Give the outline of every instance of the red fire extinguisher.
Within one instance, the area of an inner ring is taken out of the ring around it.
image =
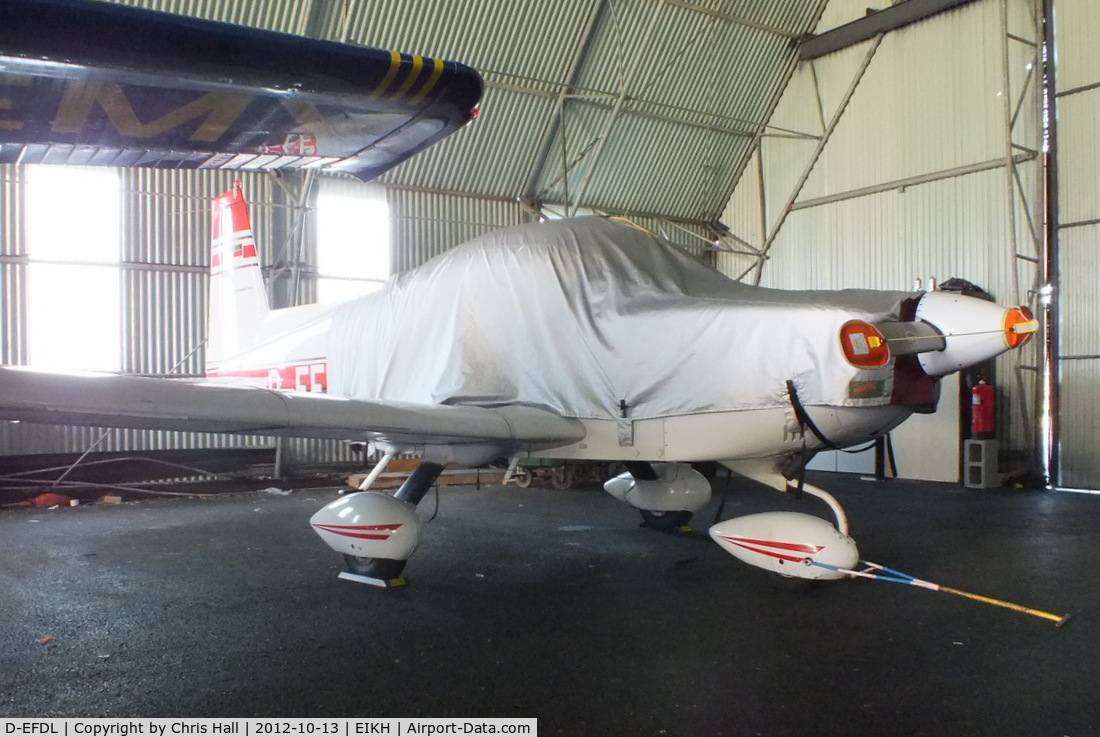
[[[995,433],[994,419],[995,397],[994,387],[980,378],[978,383],[972,387],[971,407],[971,432],[973,437],[991,436]]]

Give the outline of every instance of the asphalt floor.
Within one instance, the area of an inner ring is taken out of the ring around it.
[[[1037,617],[914,587],[864,580],[833,582],[805,594],[776,590],[764,574],[728,556],[705,536],[722,494],[697,515],[693,533],[662,533],[641,527],[637,513],[593,486],[567,492],[544,487],[447,487],[421,503],[423,542],[406,569],[410,586],[387,591],[337,579],[342,562],[309,528],[307,519],[337,491],[313,488],[282,496],[263,492],[54,509],[17,509],[0,511],[0,717],[537,717],[540,735],[959,735],[1083,737],[1100,734],[1100,497],[1054,492],[964,489],[952,486],[819,475],[814,479],[844,503],[863,557],[942,584],[1074,617],[1062,628]],[[819,503],[734,484],[722,516],[785,508],[827,513]]]

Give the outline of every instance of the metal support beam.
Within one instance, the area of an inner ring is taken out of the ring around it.
[[[288,206],[293,210],[293,221],[280,249],[272,262],[272,269],[267,278],[271,287],[269,298],[275,308],[299,305],[301,296],[300,291],[301,277],[306,269],[304,258],[308,237],[305,221],[310,212],[309,200],[316,177],[316,171],[310,170],[302,174],[295,173],[289,177],[285,175],[275,176],[274,180],[287,199]],[[297,190],[291,185],[292,178],[300,183]]]
[[[1038,370],[1039,382],[1037,404],[1036,441],[1035,446],[1037,466],[1047,487],[1055,486],[1060,482],[1059,435],[1060,412],[1059,355],[1060,270],[1059,265],[1060,233],[1060,208],[1058,180],[1058,112],[1059,96],[1056,83],[1053,0],[1042,0],[1040,4],[1044,44],[1047,50],[1042,59],[1043,76],[1051,87],[1047,90],[1049,109],[1046,163],[1044,168],[1045,200],[1044,260],[1041,279],[1044,285],[1039,295],[1038,306],[1041,310],[1037,315],[1043,328],[1040,335]]]
[[[342,16],[343,4],[341,0],[304,0],[299,27],[296,32],[300,35],[312,38],[324,38],[324,29],[329,26],[332,19]]]
[[[871,39],[877,36],[938,14],[974,0],[906,0],[890,7],[871,13],[864,18],[849,23],[803,41],[799,48],[799,61],[807,61],[821,57]]]
[[[596,0],[591,9],[566,75],[566,79],[557,96],[554,110],[543,133],[524,188],[525,196],[530,199],[536,198],[538,184],[550,153],[550,147],[558,127],[564,127],[565,102],[576,81],[582,63],[592,42],[599,18],[607,0]],[[563,135],[562,144],[564,150],[565,142]]]
[[[737,25],[794,40],[799,38],[798,34],[782,28],[757,22],[743,17],[733,15],[682,0],[664,0],[667,4],[682,8],[717,19],[729,24]]]
[[[1015,202],[1015,186],[1012,175],[1013,167],[1013,123],[1011,93],[1011,77],[1009,57],[1008,20],[1007,0],[1001,0],[1000,4],[1002,29],[1001,45],[1002,81],[1001,103],[1004,134],[1004,159],[1006,166],[1005,180],[1006,212],[1009,222],[1009,251],[1014,254],[1018,252],[1016,211]],[[1013,297],[1014,301],[1019,302],[1020,296],[1020,281],[1017,263],[1013,260],[1012,275],[1014,292]]]
[[[1004,157],[987,161],[911,177],[797,202],[791,205],[790,210],[795,211],[810,208],[918,185],[1000,168],[1006,165]],[[1036,159],[1035,154],[1015,154],[1012,159],[1016,164]]]
[[[862,61],[809,160],[804,168],[780,214],[778,220],[767,237],[761,251],[760,265],[761,267],[795,202],[841,119],[849,103],[880,45],[883,38],[881,34],[876,36],[873,43],[866,53]],[[761,270],[757,270],[753,283],[759,284]]]
[[[589,208],[593,214],[608,217],[615,217],[630,220],[646,219],[661,221],[679,228],[689,229],[693,227],[717,231],[722,229],[712,221],[671,217],[665,214],[653,212],[630,210],[620,210],[604,208]],[[537,203],[537,208],[531,203],[520,203],[531,212],[541,217],[546,213],[550,213],[554,218],[563,218],[568,217],[567,204],[550,201]]]
[[[1042,145],[1042,121],[1044,116],[1042,78],[1037,69],[1042,63],[1043,16],[1041,1],[1033,0],[1031,40],[1011,31],[1009,2],[1000,0],[1002,87],[1001,94],[1002,122],[1004,130],[1005,202],[1012,262],[1012,276],[1016,303],[1033,305],[1037,312],[1042,312],[1040,296],[1047,281],[1045,238],[1038,228],[1045,195],[1039,169],[1030,186],[1026,186],[1021,176],[1016,152],[1024,150],[1039,168],[1045,162],[1037,154]],[[1043,416],[1048,412],[1041,383],[1046,362],[1043,346],[1046,341],[1045,330],[1040,330],[1040,337],[1014,357],[1018,410],[1024,438],[1034,462],[1033,468],[1046,478],[1043,423]],[[1013,46],[1022,46],[1031,58],[1021,79],[1017,77],[1018,72],[1012,61]],[[1022,143],[1017,141],[1017,124],[1026,107],[1034,121],[1034,130],[1022,131],[1029,138]],[[1022,252],[1022,239],[1030,243],[1030,253]],[[1019,98],[1013,102],[1012,95],[1014,84],[1019,90]],[[1025,375],[1038,378],[1036,384],[1025,379]],[[1021,225],[1026,226],[1026,232],[1021,232]]]
[[[639,44],[630,67],[621,79],[620,88],[614,107],[604,127],[596,141],[595,148],[587,165],[579,190],[575,196],[573,205],[570,209],[570,216],[574,215],[583,202],[588,187],[596,171],[605,145],[612,131],[625,111],[629,98],[627,92],[645,57],[649,52],[651,40],[657,29],[664,5],[663,1],[655,4],[654,9],[645,32]]]

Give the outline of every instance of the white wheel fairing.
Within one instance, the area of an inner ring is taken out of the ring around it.
[[[381,492],[357,492],[335,500],[317,512],[310,520],[311,526],[324,541],[337,552],[361,558],[407,559],[418,545],[420,534],[420,523],[414,506]]]
[[[656,463],[652,466],[659,478],[654,480],[637,480],[628,471],[604,482],[604,489],[614,497],[638,509],[653,512],[697,512],[711,499],[710,481],[688,464]]]
[[[786,576],[808,579],[840,579],[847,575],[810,563],[815,562],[851,571],[860,562],[856,542],[821,518],[795,512],[770,512],[740,517],[724,521],[710,528],[709,534],[721,547],[735,557],[750,565]]]

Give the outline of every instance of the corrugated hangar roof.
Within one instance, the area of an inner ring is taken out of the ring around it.
[[[480,116],[473,124],[383,176],[382,182],[404,187],[514,201],[592,208],[611,212],[654,215],[685,222],[715,221],[732,193],[735,181],[795,63],[798,39],[811,32],[828,0],[470,0],[460,3],[443,0],[277,0],[119,0],[127,4],[328,39],[458,60],[478,69],[487,81]]]

